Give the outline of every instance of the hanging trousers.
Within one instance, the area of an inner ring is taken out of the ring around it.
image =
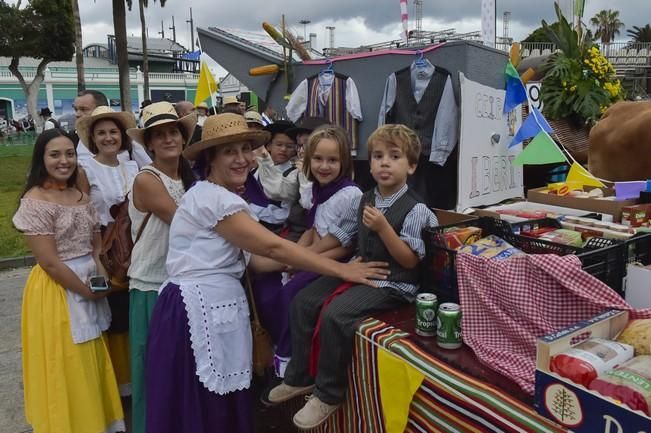
[[[321,277],[301,290],[292,301],[290,312],[290,324],[292,356],[285,373],[284,383],[293,386],[305,386],[315,383],[314,395],[326,404],[339,404],[344,400],[347,387],[347,369],[351,360],[354,340],[355,328],[357,323],[375,313],[396,308],[407,302],[399,292],[390,288],[378,288],[361,285],[356,285],[339,295],[326,307],[325,311],[321,313],[321,307],[328,297],[343,281],[330,277]],[[320,314],[322,313],[319,337],[320,347],[316,379],[309,376],[308,368],[313,332]]]

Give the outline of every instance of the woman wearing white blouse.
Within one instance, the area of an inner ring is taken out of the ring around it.
[[[91,202],[97,211],[102,229],[114,220],[110,213],[111,206],[124,202],[138,171],[138,164],[132,160],[125,161],[117,157],[123,151],[131,152],[131,141],[125,131],[135,126],[135,119],[131,113],[123,112],[115,112],[108,106],[99,106],[90,115],[81,119],[76,126],[80,140],[87,144],[94,157],[81,162],[80,179],[79,184],[82,191],[90,195]],[[112,315],[112,323],[108,333],[109,349],[122,396],[130,395],[130,381],[128,339],[128,290],[119,291],[115,289],[109,297]]]

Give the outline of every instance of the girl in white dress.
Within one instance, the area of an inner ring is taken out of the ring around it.
[[[229,113],[209,117],[204,124],[202,140],[184,151],[184,157],[194,160],[202,153],[209,166],[207,179],[198,183],[185,194],[171,224],[167,268],[169,280],[162,288],[151,319],[145,368],[147,399],[147,433],[252,433],[252,401],[248,392],[252,374],[252,341],[247,300],[240,280],[252,253],[258,254],[250,263],[254,269],[263,270],[275,260],[295,267],[327,275],[337,275],[344,280],[372,285],[372,278],[385,278],[387,274],[382,263],[341,263],[321,256],[275,235],[256,222],[248,205],[236,192],[244,186],[253,158],[253,149],[268,140],[268,132],[249,130],[243,116]]]
[[[81,190],[90,195],[91,201],[97,212],[103,231],[114,219],[111,213],[111,207],[124,202],[138,171],[138,164],[132,160],[123,160],[117,156],[123,151],[131,152],[131,140],[126,133],[127,128],[135,127],[135,119],[131,113],[123,112],[114,112],[109,106],[99,106],[90,115],[83,118],[77,123],[77,131],[81,141],[87,144],[94,157],[81,161],[80,184]],[[128,338],[128,287],[117,287],[116,280],[112,279],[113,291],[108,300],[111,306],[112,320],[108,334],[109,349],[122,396],[130,395],[130,380]]]

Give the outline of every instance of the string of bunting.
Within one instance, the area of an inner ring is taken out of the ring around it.
[[[605,187],[604,182],[615,184],[617,198],[635,197],[639,196],[639,192],[651,188],[651,181],[615,182],[598,178],[593,175],[579,163],[574,158],[561,142],[552,138],[554,131],[543,115],[537,108],[530,105],[530,114],[516,133],[508,147],[511,148],[528,139],[533,139],[516,157],[512,163],[522,165],[538,165],[554,163],[570,163],[570,168],[565,182],[580,187],[584,186]],[[504,106],[504,113],[510,112],[519,105],[528,101],[526,89],[516,69],[509,60],[505,69],[506,92]]]

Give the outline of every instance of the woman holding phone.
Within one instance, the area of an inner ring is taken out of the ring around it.
[[[115,376],[103,334],[110,324],[110,313],[106,297],[108,290],[96,291],[89,285],[92,278],[94,287],[101,290],[105,272],[99,260],[100,237],[98,216],[88,196],[75,187],[78,173],[76,153],[73,141],[60,130],[52,129],[42,133],[36,140],[28,179],[17,210],[13,218],[14,226],[25,235],[26,240],[37,261],[28,278],[24,291],[22,309],[22,343],[25,414],[35,433],[59,433],[116,432],[125,431],[122,408]]]

